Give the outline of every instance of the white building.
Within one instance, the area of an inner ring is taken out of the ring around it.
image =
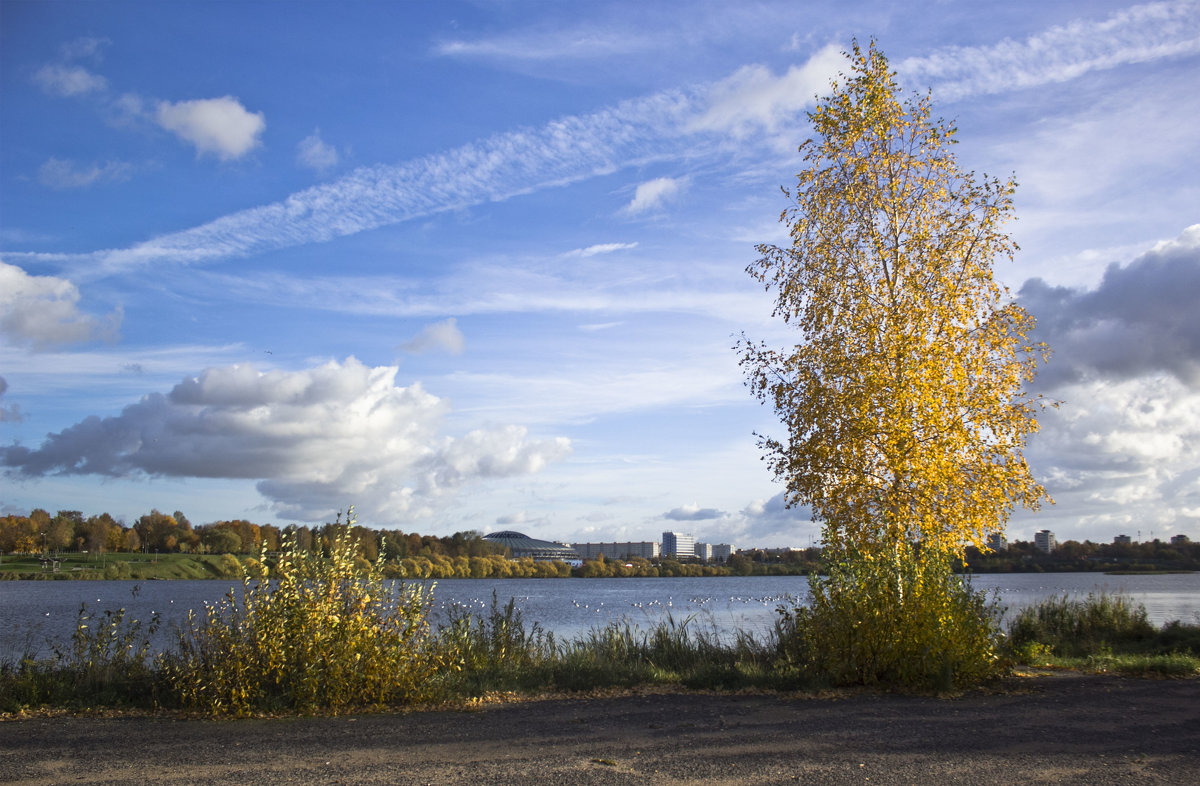
[[[696,541],[694,535],[675,532],[662,532],[661,554],[663,557],[684,558],[694,558],[696,553]]]
[[[699,542],[695,546],[695,555],[699,560],[707,562],[713,558],[713,546],[707,543]]]
[[[1041,530],[1035,534],[1035,539],[1034,544],[1036,549],[1044,553],[1048,554],[1055,550],[1056,544],[1054,533],[1049,530]]]
[[[577,543],[571,545],[583,560],[593,560],[602,555],[607,560],[622,560],[632,558],[654,559],[660,556],[660,544],[656,542],[618,542],[602,543]]]
[[[997,552],[1006,551],[1008,546],[1005,535],[1001,533],[993,533],[987,537],[987,544],[990,549]]]
[[[712,547],[711,559],[721,562],[726,562],[736,551],[735,547],[730,544],[715,544]]]

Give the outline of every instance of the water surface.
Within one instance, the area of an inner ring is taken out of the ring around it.
[[[729,577],[697,578],[547,579],[446,579],[435,582],[435,618],[450,604],[460,604],[480,613],[490,607],[494,593],[500,604],[514,598],[527,624],[535,623],[559,637],[572,637],[609,623],[626,621],[637,626],[651,625],[667,618],[713,628],[727,636],[738,630],[761,634],[774,624],[779,606],[807,602],[807,577]],[[81,604],[93,611],[126,609],[128,616],[147,621],[157,611],[164,622],[155,643],[164,648],[172,642],[171,628],[185,621],[189,609],[199,609],[230,591],[240,598],[241,585],[230,581],[0,581],[0,661],[27,651],[48,654],[47,639],[66,641],[73,630]],[[974,577],[974,587],[996,593],[1007,614],[1048,597],[1066,594],[1075,597],[1102,591],[1126,593],[1146,607],[1149,619],[1157,625],[1170,620],[1200,621],[1200,573],[1182,574],[1113,576],[1097,573],[1049,573],[1041,574],[988,574]]]

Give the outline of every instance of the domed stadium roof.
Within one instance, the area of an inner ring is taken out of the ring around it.
[[[579,561],[580,557],[574,549],[562,544],[531,538],[523,533],[512,531],[502,531],[485,535],[483,539],[506,548],[514,559],[525,557],[531,557],[537,561]]]

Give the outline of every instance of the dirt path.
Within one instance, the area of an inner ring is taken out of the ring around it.
[[[41,718],[0,723],[0,781],[34,784],[93,783],[132,784],[426,784],[560,783],[564,784],[677,783],[739,784],[816,783],[1200,783],[1200,681],[1131,680],[1070,674],[1025,680],[1017,690],[947,699],[862,694],[829,698],[676,694],[537,701],[493,706],[477,712],[433,712],[336,718],[209,721],[150,718]]]

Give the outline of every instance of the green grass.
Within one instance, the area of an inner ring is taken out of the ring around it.
[[[226,555],[111,553],[101,554],[65,553],[58,556],[57,571],[51,564],[44,567],[39,554],[4,555],[0,562],[0,579],[64,580],[73,579],[111,580],[192,579],[217,579],[240,578],[240,571],[232,569],[230,559],[241,565],[248,563],[251,558]]]

